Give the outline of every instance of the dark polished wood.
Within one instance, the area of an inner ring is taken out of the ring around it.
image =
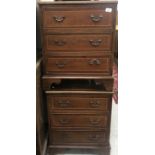
[[[59,3],[56,3],[52,5],[52,3],[47,5],[48,4],[40,4],[42,7],[43,15],[42,13],[43,18],[42,22],[42,26],[46,28],[57,27],[102,27],[109,27],[109,28],[113,26],[113,16],[116,4],[116,2],[112,3],[104,4],[99,2],[95,4],[94,2],[85,4],[85,6],[82,2],[78,4],[75,3],[77,2],[72,2],[72,4],[65,5],[63,5],[67,3],[65,1],[63,4]],[[108,10],[105,8],[109,8],[110,6],[111,10]]]
[[[47,155],[51,155],[66,154],[70,154],[75,155],[73,154],[78,155],[76,154],[80,155],[84,155],[88,154],[95,155],[108,155],[110,154],[109,147],[101,146],[103,147],[97,146],[88,146],[87,150],[85,146],[75,146],[71,147],[67,146],[67,148],[64,144],[63,148],[59,146],[55,146],[53,150],[52,144],[50,148],[49,146],[48,153]]]
[[[95,73],[100,73],[103,75],[111,75],[112,73],[112,56],[110,55],[106,55],[101,57],[100,55],[93,57],[56,57],[49,57],[49,56],[45,58],[44,67],[45,74],[60,74],[64,73],[69,74],[77,74],[82,73],[86,75],[90,73],[94,74]]]
[[[68,66],[70,68],[75,68],[75,70],[69,73],[74,74],[78,71],[78,74],[80,74],[80,71],[90,76],[89,72],[93,72],[95,74],[94,69],[93,71],[89,70],[85,70],[85,65],[82,65],[78,59],[72,59],[68,57],[68,60],[62,60],[61,59],[62,63],[56,62],[56,58],[49,58],[48,55],[54,55],[55,53],[59,53],[59,56],[66,53],[66,56],[72,56],[72,53],[78,52],[80,56],[84,56],[86,57],[90,55],[95,52],[113,52],[114,33],[115,25],[116,2],[112,3],[110,2],[105,4],[103,3],[88,3],[87,5],[83,5],[83,3],[74,4],[73,2],[66,5],[58,3],[40,3],[40,7],[42,20],[41,25],[42,29],[43,43],[44,67],[44,74],[49,74],[54,75],[55,73],[58,74],[61,70],[66,72]],[[102,69],[104,73],[106,68],[106,73],[107,71],[106,65],[108,67],[109,73],[104,74],[100,73],[103,76],[107,76],[112,74],[112,68],[113,56],[108,60],[104,60],[103,65],[105,67],[101,67],[101,71]],[[102,64],[98,59],[94,62],[99,66],[94,68],[96,71]],[[70,64],[70,61],[76,62]],[[83,58],[78,58],[82,61]],[[69,61],[69,65],[67,62],[65,61]],[[50,66],[51,63],[52,69]]]
[[[53,145],[77,145],[81,146],[82,145],[93,146],[91,145],[96,146],[102,146],[104,142],[105,144],[106,138],[106,133],[103,129],[103,131],[83,131],[67,130],[69,131],[62,130],[64,131],[60,130],[61,131],[57,130],[53,130],[55,131],[52,131],[51,140],[53,141],[49,142]]]
[[[88,127],[95,128],[97,127],[102,128],[107,127],[107,116],[108,118],[107,114],[96,114],[98,113],[92,114],[93,113],[87,114],[88,113],[82,114],[82,112],[81,111],[78,115],[75,111],[75,113],[70,113],[72,114],[68,113],[67,114],[65,113],[61,113],[57,114],[57,113],[49,115],[50,119],[49,117],[50,124],[50,128],[61,127],[66,127],[79,128],[83,128],[85,127],[90,128]]]
[[[49,94],[48,96],[47,94],[48,109],[51,111],[56,111],[63,110],[61,111],[68,110],[83,110],[100,111],[109,111],[109,105],[111,101],[111,94],[97,95],[67,95],[55,95],[53,96]]]
[[[37,61],[36,70],[36,142],[37,146],[36,149],[37,155],[45,155],[46,150],[47,146],[47,120],[48,122],[47,117],[47,111],[44,98],[43,95],[42,82],[40,78],[42,74],[41,71],[41,67],[42,59],[40,59]]]
[[[46,95],[48,111],[49,135],[49,154],[52,155],[57,152],[64,153],[66,149],[84,149],[97,150],[102,155],[110,155],[110,147],[109,143],[111,114],[113,87],[113,79],[112,75],[114,44],[115,40],[115,22],[117,1],[111,0],[113,1],[70,1],[40,2],[41,27],[43,43],[43,78],[42,76],[43,89]]]
[[[72,34],[68,35],[62,34],[63,35],[53,34],[48,34],[50,35],[45,35],[44,42],[45,40],[45,50],[50,51],[74,51],[72,50],[77,51],[81,50],[84,51],[92,51],[96,50],[107,51],[111,51],[112,49],[112,35],[110,34],[93,34],[88,35],[82,34]]]
[[[61,27],[59,26],[66,27],[71,27],[94,26],[112,26],[112,14],[105,12],[106,6],[105,6],[101,9],[91,9],[89,8],[84,10],[80,8],[81,9],[76,8],[75,7],[73,11],[73,8],[69,7],[67,9],[63,10],[64,8],[64,6],[62,10],[53,11],[53,9],[52,7],[45,10],[43,15],[44,17],[43,23],[43,27],[51,28],[52,27]]]

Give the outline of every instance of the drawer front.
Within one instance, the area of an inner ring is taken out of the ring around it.
[[[111,51],[112,49],[112,34],[102,34],[90,35],[92,34],[86,35],[78,34],[60,35],[54,35],[50,34],[52,35],[45,35],[45,50],[50,51],[64,51],[62,52],[68,51],[66,52],[73,51],[78,51],[80,50],[85,51],[89,50],[94,51],[94,50]]]
[[[99,98],[91,97],[92,96],[88,97],[73,97],[65,96],[67,97],[61,96],[56,97],[54,96],[48,96],[48,106],[50,110],[50,111],[55,109],[69,110],[70,109],[83,110],[81,109],[88,110],[93,110],[108,111],[108,106],[110,99],[110,97],[106,96],[101,98],[97,97]]]
[[[107,124],[108,116],[104,114],[105,115],[96,115],[80,114],[52,114],[54,115],[50,115],[50,120],[51,128],[54,127],[104,127],[102,128],[107,127]]]
[[[106,140],[105,131],[97,131],[99,132],[95,131],[52,131],[50,138],[50,144],[63,144],[63,145],[71,143],[72,145],[76,144],[80,145],[87,144],[91,144],[89,145],[93,144],[97,145],[101,143],[103,144]]]
[[[105,56],[99,57],[101,56],[95,57],[91,57],[87,58],[83,57],[67,57],[63,58],[59,57],[47,57],[45,60],[45,70],[46,74],[65,73],[85,73],[101,73],[105,75],[111,75],[112,73],[112,57],[110,54],[109,56]]]
[[[68,10],[64,11],[64,10],[55,11],[49,10],[45,10],[43,13],[43,27],[49,28],[54,27],[91,27],[95,26],[95,27],[99,26],[112,27],[113,21],[113,12],[112,8],[108,11],[106,7],[101,8],[103,9],[93,10],[94,9],[86,10],[77,10],[75,7],[75,10]]]

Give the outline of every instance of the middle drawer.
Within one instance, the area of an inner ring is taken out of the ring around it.
[[[103,128],[107,127],[108,119],[108,114],[93,114],[95,115],[91,114],[51,114],[53,115],[48,115],[50,116],[49,119],[51,125],[51,129],[53,127],[98,127]]]
[[[52,51],[77,51],[81,50],[85,51],[89,50],[90,51],[98,50],[107,51],[111,51],[112,49],[112,35],[111,33],[109,34],[73,34],[48,34],[44,36],[45,46],[45,52]]]

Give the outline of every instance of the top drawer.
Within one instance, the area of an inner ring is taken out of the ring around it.
[[[43,13],[43,27],[48,28],[57,27],[92,27],[101,26],[108,27],[112,28],[113,22],[113,9],[112,7],[104,6],[101,8],[95,8],[95,9],[92,7],[87,8],[73,7],[74,8],[68,7],[70,8],[53,9],[52,7],[44,8]]]

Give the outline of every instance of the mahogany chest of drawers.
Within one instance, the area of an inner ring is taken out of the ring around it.
[[[109,142],[112,99],[113,80],[112,73],[114,43],[116,10],[117,2],[113,1],[65,1],[53,2],[43,1],[39,3],[40,7],[43,54],[43,75],[42,79],[43,87],[46,97],[48,112],[49,134],[49,153],[54,154],[55,150],[72,148],[79,149],[93,149],[102,150],[101,155],[110,155],[110,146]]]

